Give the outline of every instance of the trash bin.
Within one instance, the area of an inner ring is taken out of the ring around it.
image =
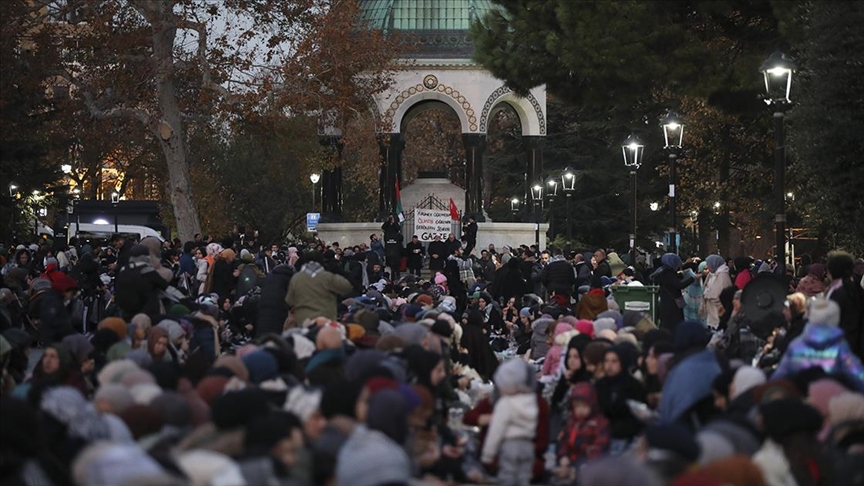
[[[659,305],[658,300],[659,286],[628,286],[620,285],[611,287],[614,299],[619,306],[622,314],[626,311],[635,311],[644,313],[650,316],[653,322],[657,323],[657,313]]]

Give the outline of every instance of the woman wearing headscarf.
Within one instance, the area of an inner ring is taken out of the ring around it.
[[[480,311],[474,310],[469,310],[463,329],[463,335],[461,341],[462,346],[467,350],[470,363],[468,364],[478,372],[483,379],[487,381],[491,379],[498,365],[498,361],[490,346],[488,338],[483,331],[483,315]]]
[[[708,273],[705,283],[703,295],[703,303],[706,320],[708,327],[715,330],[719,327],[722,305],[720,299],[722,291],[726,288],[732,286],[732,282],[729,273],[729,268],[726,264],[725,260],[721,255],[711,254],[706,259],[706,266]]]
[[[824,281],[826,274],[826,268],[824,264],[819,263],[815,263],[810,266],[808,274],[800,280],[796,288],[796,291],[802,293],[808,298],[814,297],[825,291],[825,285]]]
[[[79,391],[82,395],[87,396],[88,386],[80,371],[76,366],[74,358],[67,348],[62,343],[55,343],[48,346],[44,349],[42,358],[34,369],[31,384],[42,384],[46,386],[70,386]]]
[[[685,306],[683,310],[685,320],[697,320],[704,323],[706,320],[705,316],[699,311],[702,309],[704,290],[704,271],[707,266],[707,262],[690,262],[684,265],[684,276],[693,276],[694,280],[683,292]]]
[[[682,279],[677,274],[683,265],[680,258],[677,254],[667,253],[661,257],[661,267],[650,277],[659,287],[660,322],[663,327],[674,331],[678,324],[684,320],[684,301],[682,290],[688,287],[696,279],[691,275]]]
[[[635,356],[625,344],[618,344],[605,350],[603,365],[605,376],[596,382],[595,386],[600,407],[605,417],[609,419],[611,426],[611,433],[610,454],[617,455],[622,453],[639,433],[643,427],[642,423],[633,415],[628,404],[628,399],[643,403],[647,401],[645,390],[641,383],[631,375],[630,368],[635,365]]]
[[[213,270],[210,273],[211,284],[210,287],[210,292],[219,294],[220,300],[229,297],[234,288],[236,283],[235,268],[234,262],[236,257],[235,251],[229,248],[222,251],[218,256],[213,266]]]

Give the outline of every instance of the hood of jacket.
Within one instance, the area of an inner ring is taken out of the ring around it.
[[[591,416],[597,415],[600,411],[598,401],[597,394],[594,387],[591,383],[586,381],[587,382],[579,382],[573,385],[570,395],[570,402],[579,401],[583,402],[589,406],[591,410]]]
[[[837,345],[845,339],[843,330],[836,326],[832,326],[823,324],[815,324],[811,323],[806,325],[802,333],[802,337],[807,346],[814,349],[823,350]]]
[[[538,336],[545,335],[549,326],[554,325],[556,321],[550,317],[542,317],[535,320],[531,325],[533,333]]]

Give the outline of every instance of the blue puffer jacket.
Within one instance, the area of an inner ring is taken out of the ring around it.
[[[864,367],[859,359],[852,352],[849,345],[844,336],[843,330],[836,326],[821,324],[809,323],[805,327],[801,335],[790,343],[788,348],[772,378],[780,378],[794,374],[805,369],[817,366],[821,367],[829,374],[841,374],[849,378],[855,385],[857,391],[864,392]]]

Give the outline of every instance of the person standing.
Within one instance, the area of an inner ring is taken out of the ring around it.
[[[733,285],[729,272],[729,268],[724,258],[719,255],[713,254],[706,257],[706,266],[707,272],[703,294],[703,306],[706,317],[706,322],[709,328],[716,330],[720,324],[720,311],[722,304],[720,300],[721,294],[724,289]]]
[[[442,240],[440,235],[436,234],[433,239],[428,248],[428,252],[430,256],[429,267],[433,274],[437,271],[443,271],[446,263],[446,260],[450,253],[447,250],[447,245]]]
[[[406,249],[408,261],[407,267],[410,273],[419,276],[421,271],[423,261],[423,257],[425,254],[425,250],[417,235],[413,235],[411,242],[406,245]]]
[[[599,249],[595,251],[593,260],[592,261],[594,269],[592,274],[596,276],[601,276],[612,277],[612,274],[610,265],[606,258],[606,253],[603,249]]]
[[[403,238],[400,224],[396,222],[396,217],[391,214],[382,226],[384,233],[384,242],[386,263],[390,268],[391,273],[390,277],[394,281],[399,278],[400,274],[401,261],[403,249],[402,244]]]
[[[678,274],[682,267],[682,262],[678,254],[666,253],[661,258],[662,265],[650,278],[659,286],[660,322],[664,328],[674,332],[679,323],[684,322],[684,311],[685,303],[682,291],[695,281],[694,275],[687,276],[682,279]]]
[[[472,215],[468,217],[468,221],[462,226],[462,240],[466,245],[464,250],[465,254],[470,255],[472,250],[475,248],[478,229],[475,217]]]

